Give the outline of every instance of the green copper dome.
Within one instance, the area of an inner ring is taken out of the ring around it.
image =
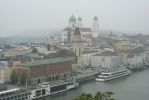
[[[96,16],[94,16],[94,20],[98,20],[98,17]]]
[[[78,17],[78,21],[82,21],[82,18],[80,17]]]
[[[76,18],[73,14],[69,19],[69,22],[76,22]]]

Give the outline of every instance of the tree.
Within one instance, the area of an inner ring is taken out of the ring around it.
[[[105,92],[105,93],[102,93],[102,92],[97,92],[93,97],[92,94],[86,94],[86,93],[83,93],[79,97],[72,100],[115,100],[115,99],[111,98],[111,96],[112,94],[110,94],[110,92]],[[111,93],[112,93],[112,92]]]
[[[89,100],[93,100],[92,94],[86,94],[86,99]]]
[[[74,98],[76,99],[72,99],[75,100],[80,100],[78,98]]]
[[[21,85],[25,85],[26,81],[26,77],[23,73],[23,75],[21,75],[20,79]]]
[[[94,97],[94,100],[100,100],[102,97],[102,93],[101,92],[97,92]]]
[[[13,69],[12,76],[11,74],[10,78],[12,84],[17,84],[18,80],[18,78],[15,71]]]
[[[38,52],[36,48],[33,48],[31,52],[33,53],[37,53]]]
[[[87,94],[83,93],[82,94],[81,96],[80,94],[79,100],[87,100],[86,97]]]
[[[3,54],[1,54],[1,57],[5,57],[5,55]]]
[[[114,93],[110,91],[106,91],[108,92],[105,92],[105,96],[106,94],[110,99],[111,100],[115,100],[112,98],[111,97]]]
[[[51,49],[51,45],[49,43],[47,46],[47,50],[50,51]]]

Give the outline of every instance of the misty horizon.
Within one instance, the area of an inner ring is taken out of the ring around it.
[[[0,3],[0,37],[9,36],[16,34],[16,33],[21,35],[21,32],[33,30],[33,31],[37,30],[52,29],[58,29],[60,30],[67,26],[68,26],[68,21],[69,17],[73,14],[77,19],[78,16],[82,17],[84,27],[91,27],[92,29],[93,18],[94,16],[98,16],[99,20],[99,29],[108,29],[126,33],[141,33],[148,34],[149,32],[149,19],[148,21],[149,15],[148,11],[149,7],[149,1],[145,0],[114,0],[110,1],[106,0],[65,0],[61,1],[55,0],[54,1],[50,0],[46,0],[42,1],[38,0],[26,0],[22,1],[18,0],[11,0],[5,1],[7,0],[1,0]]]

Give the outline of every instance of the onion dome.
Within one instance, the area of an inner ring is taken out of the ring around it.
[[[69,22],[76,22],[76,18],[73,14],[69,19]]]
[[[93,20],[97,21],[98,19],[98,17],[96,16],[94,16]]]

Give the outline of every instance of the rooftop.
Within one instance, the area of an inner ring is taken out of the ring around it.
[[[128,53],[133,54],[139,54],[144,52],[145,48],[143,47],[140,47],[130,50],[130,52]]]
[[[145,48],[143,47],[139,47],[137,48],[136,48],[128,50],[120,51],[123,53],[131,55],[129,56],[131,57],[135,55],[141,54],[145,52]]]
[[[129,58],[134,58],[134,55],[132,54],[130,54],[126,57]]]
[[[65,58],[60,57],[56,58],[53,58],[40,60],[36,60],[28,62],[23,63],[22,66],[27,67],[32,67],[40,65],[51,64],[63,62],[69,61],[73,61],[73,58]]]
[[[36,53],[29,52],[25,54],[22,56],[33,58],[43,58],[44,54],[42,54],[38,52]]]
[[[117,56],[117,53],[116,52],[107,51],[94,55],[97,56]]]
[[[90,28],[85,27],[83,28],[79,28],[80,30],[80,32],[92,32],[92,29]],[[69,27],[65,27],[67,28],[63,29],[63,31],[73,31],[75,30]]]
[[[98,50],[85,50],[81,53],[83,54],[94,53],[98,52]]]

